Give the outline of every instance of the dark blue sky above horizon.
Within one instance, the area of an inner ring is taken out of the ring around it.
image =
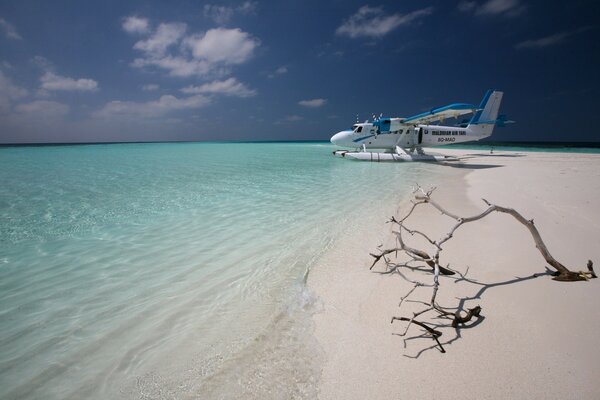
[[[362,121],[374,114],[404,118],[450,102],[478,103],[488,88],[505,91],[501,112],[518,123],[495,131],[492,140],[557,141],[600,141],[595,119],[600,83],[600,1],[557,2],[513,0],[409,1],[370,2],[346,0],[314,1],[106,1],[102,2],[7,0],[0,3],[0,143],[189,140],[323,140],[354,123],[357,114]]]

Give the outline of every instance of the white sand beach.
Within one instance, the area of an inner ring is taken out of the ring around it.
[[[543,398],[548,399],[583,399],[600,398],[600,350],[596,338],[600,329],[600,279],[583,282],[555,282],[548,275],[532,276],[546,272],[546,264],[525,227],[508,215],[495,214],[462,227],[442,252],[442,264],[464,272],[468,269],[468,278],[489,285],[514,280],[510,284],[487,287],[467,282],[443,278],[438,299],[442,305],[456,306],[460,298],[476,297],[465,302],[466,307],[481,306],[483,319],[473,326],[460,329],[458,338],[453,328],[442,328],[445,354],[440,352],[431,338],[419,336],[424,330],[412,325],[406,337],[396,335],[404,330],[405,322],[390,323],[392,316],[408,316],[422,304],[408,303],[398,308],[399,299],[413,286],[398,275],[382,275],[369,271],[372,259],[369,255],[381,242],[350,237],[343,247],[354,249],[344,254],[332,252],[310,274],[308,283],[322,301],[322,310],[314,316],[316,337],[326,355],[318,392],[320,399],[455,399]],[[589,258],[595,262],[596,271],[600,272],[600,154],[500,152],[490,153],[461,150],[443,150],[445,154],[466,156],[461,168],[440,166],[440,175],[431,182],[419,182],[423,187],[438,186],[432,197],[449,210],[464,216],[476,214],[486,208],[481,198],[496,204],[513,208],[534,221],[552,256],[572,270],[584,270]],[[449,219],[429,207],[419,209],[408,225],[434,234],[435,238],[447,230]],[[420,288],[413,295],[415,299],[428,300],[432,289]],[[395,245],[390,224],[381,224],[387,235],[386,247]],[[431,274],[414,275],[424,281],[431,281]],[[399,206],[399,215],[407,211],[407,201]]]

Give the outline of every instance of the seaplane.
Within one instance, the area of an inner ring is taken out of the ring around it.
[[[337,133],[331,138],[331,143],[340,147],[350,148],[354,150],[334,150],[333,155],[346,158],[378,162],[383,161],[457,161],[456,157],[425,153],[422,147],[431,147],[464,142],[477,141],[490,136],[495,126],[501,127],[515,121],[508,121],[505,115],[498,115],[503,95],[502,91],[488,90],[479,106],[463,103],[455,103],[441,107],[406,118],[374,117],[372,122],[355,123],[350,130],[344,130]],[[472,113],[471,119],[464,119],[460,123],[452,125],[442,125],[446,119],[456,119]]]

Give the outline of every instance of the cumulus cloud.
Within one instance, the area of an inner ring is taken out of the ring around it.
[[[7,77],[0,69],[0,113],[5,113],[9,111],[11,107],[12,102],[28,95],[28,91],[14,84],[9,77]]]
[[[144,91],[154,91],[159,89],[159,85],[157,84],[145,84],[141,86],[141,89]]]
[[[38,118],[57,118],[62,117],[69,113],[69,106],[65,104],[53,101],[41,100],[36,100],[32,102],[18,105],[15,108],[16,111],[23,114],[27,114],[31,117]]]
[[[86,78],[76,79],[61,76],[51,72],[47,72],[40,78],[41,84],[41,89],[45,90],[66,91],[92,91],[97,90],[98,84],[95,80]]]
[[[8,98],[13,99],[17,99],[28,95],[28,91],[25,89],[20,87],[13,84],[11,80],[0,70],[0,94]]]
[[[482,2],[478,2],[473,0],[463,0],[458,5],[458,9],[463,12],[472,12],[476,15],[483,16],[489,16],[502,15],[512,17],[522,14],[525,10],[525,6],[521,4],[520,0],[487,0]]]
[[[305,107],[313,108],[317,108],[322,106],[326,104],[327,100],[322,98],[315,98],[317,99],[303,100],[299,101],[298,104]]]
[[[229,22],[236,13],[243,14],[251,14],[255,12],[257,4],[256,2],[246,1],[239,6],[235,7],[207,4],[204,7],[204,15],[212,20],[218,24],[225,24]]]
[[[149,32],[149,23],[148,19],[140,17],[135,16],[131,16],[123,19],[122,27],[126,32],[131,33],[143,34]]]
[[[360,8],[357,12],[345,21],[336,29],[336,34],[340,36],[347,36],[351,38],[358,38],[362,37],[373,38],[379,38],[384,36],[400,26],[408,24],[429,15],[433,12],[433,7],[429,7],[421,9],[405,14],[396,13],[391,15],[384,12],[383,7],[373,7],[366,5]]]
[[[285,74],[288,72],[288,68],[286,66],[282,66],[278,68],[272,73],[269,73],[268,76],[269,78],[273,78],[276,76]]]
[[[117,116],[126,117],[141,117],[150,118],[159,117],[176,110],[196,109],[204,107],[210,103],[210,98],[201,95],[197,95],[181,98],[170,95],[165,95],[156,100],[145,102],[119,101],[112,101],[108,103],[101,109],[92,114],[97,118],[109,118]]]
[[[4,33],[6,37],[10,39],[21,40],[22,38],[18,33],[13,25],[4,19],[0,17],[0,28]]]
[[[184,34],[187,28],[187,25],[183,23],[161,23],[153,34],[146,40],[138,41],[134,46],[135,49],[140,50],[152,56],[158,57],[164,55],[168,47],[178,42],[179,40]]]
[[[195,75],[202,76],[207,74],[214,69],[212,65],[205,61],[190,59],[180,56],[165,56],[163,57],[154,57],[138,58],[133,61],[131,65],[135,67],[141,68],[149,66],[154,66],[168,71],[169,75],[180,77],[187,77]]]
[[[191,50],[194,58],[206,60],[211,63],[240,64],[245,62],[252,56],[255,49],[260,43],[257,39],[253,38],[247,33],[242,31],[238,28],[233,29],[218,28],[209,30],[203,35],[196,35],[186,38],[185,43]]]
[[[225,80],[219,81],[215,81],[198,86],[189,86],[181,89],[181,92],[188,94],[220,94],[228,96],[241,97],[251,97],[256,95],[256,91],[249,88],[232,77]]]
[[[32,63],[36,66],[42,70],[46,71],[50,71],[54,70],[54,66],[52,62],[46,58],[38,55],[39,56],[34,56],[31,60]]]
[[[259,40],[238,28],[232,29],[221,28],[211,29],[202,34],[196,34],[186,35],[187,25],[182,23],[161,23],[155,31],[146,39],[136,42],[133,48],[142,52],[142,56],[135,59],[131,65],[138,68],[151,67],[156,67],[167,71],[169,75],[182,77],[197,76],[217,76],[229,73],[230,66],[244,63],[252,57],[255,50],[260,44]]]

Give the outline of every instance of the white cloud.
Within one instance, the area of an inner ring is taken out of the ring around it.
[[[536,39],[527,40],[519,43],[515,45],[515,49],[538,48],[542,48],[560,44],[566,41],[569,37],[586,31],[594,28],[590,26],[585,26],[576,30],[567,32],[561,32],[557,33],[544,37]]]
[[[97,118],[109,118],[117,116],[128,117],[145,117],[150,118],[162,116],[170,112],[178,110],[193,109],[202,108],[210,103],[210,98],[200,95],[196,95],[188,97],[180,98],[170,95],[165,95],[156,100],[145,102],[117,101],[112,101],[108,103],[101,109],[92,114]]]
[[[299,101],[298,104],[305,107],[314,108],[320,107],[326,104],[327,100],[322,98],[315,98],[317,99],[305,100]]]
[[[476,1],[472,1],[464,0],[460,2],[459,3],[457,7],[462,12],[468,12],[472,10],[477,6],[477,2]]]
[[[146,40],[138,41],[134,46],[135,49],[140,50],[151,56],[159,57],[165,54],[168,47],[178,42],[179,40],[184,34],[187,28],[187,25],[183,23],[161,23],[151,37]]]
[[[50,61],[46,58],[42,56],[34,56],[31,60],[31,62],[37,66],[39,68],[45,71],[50,71],[54,70],[54,66],[51,61]]]
[[[564,33],[559,33],[544,37],[539,39],[529,40],[524,41],[517,44],[515,48],[519,49],[530,48],[540,48],[555,45],[564,42],[567,37],[568,37],[568,33],[562,32]]]
[[[232,77],[222,81],[215,81],[198,86],[189,86],[181,89],[181,92],[188,94],[222,94],[227,96],[244,97],[251,97],[256,95],[256,91],[249,88]]]
[[[225,24],[229,22],[235,13],[246,14],[251,14],[255,12],[257,4],[256,2],[246,1],[237,7],[223,6],[207,4],[204,7],[204,15],[209,18],[210,18],[218,24]]]
[[[487,0],[481,3],[471,0],[463,0],[458,5],[458,9],[463,12],[474,12],[475,15],[484,16],[504,15],[511,17],[517,16],[523,13],[526,7],[521,4],[520,0]]]
[[[384,12],[382,7],[372,7],[364,5],[353,15],[340,26],[336,29],[336,34],[342,36],[347,36],[351,38],[367,37],[372,38],[377,38],[382,37],[402,25],[405,25],[429,15],[433,12],[433,7],[429,7],[421,9],[405,14],[388,14]]]
[[[257,2],[251,1],[246,1],[239,6],[238,5],[237,10],[242,13],[249,14],[250,14],[255,12],[257,7]]]
[[[273,78],[278,75],[282,75],[287,73],[288,72],[288,68],[286,66],[282,66],[278,68],[272,73],[268,73],[268,78]]]
[[[242,31],[238,28],[233,29],[218,28],[208,30],[203,36],[196,35],[186,38],[185,43],[192,51],[194,58],[207,60],[212,63],[237,64],[243,63],[251,57],[256,47],[260,44],[258,40],[252,37],[247,33]]]
[[[212,19],[219,24],[223,24],[229,22],[234,13],[234,9],[232,7],[212,5],[207,3],[204,7],[204,15]]]
[[[62,117],[69,113],[69,107],[68,105],[53,101],[41,100],[36,100],[30,103],[20,104],[15,107],[15,110],[20,113],[27,114],[31,117],[36,118],[57,118]]]
[[[122,28],[129,33],[134,33],[143,34],[149,32],[149,23],[148,19],[140,17],[134,16],[129,17],[125,18],[122,24]]]
[[[95,80],[84,78],[76,79],[60,76],[52,72],[47,72],[40,78],[41,84],[41,89],[48,90],[71,91],[93,91],[98,88],[98,84]]]
[[[0,113],[5,113],[9,111],[11,107],[11,103],[15,100],[22,98],[28,95],[28,91],[27,90],[16,85],[0,70]]]
[[[145,84],[141,86],[141,89],[144,91],[153,91],[158,90],[160,86],[157,84]]]
[[[167,71],[169,75],[181,77],[198,76],[206,77],[211,76],[216,77],[228,74],[231,65],[242,64],[251,58],[256,48],[260,45],[260,41],[249,34],[239,29],[229,29],[221,28],[211,29],[203,34],[185,35],[187,27],[184,23],[163,23],[145,40],[138,41],[133,47],[140,51],[144,54],[133,61],[131,65],[138,68],[151,67],[156,67]]]
[[[201,76],[206,75],[214,69],[212,65],[206,61],[190,59],[180,56],[165,56],[157,58],[152,57],[144,58],[138,58],[133,61],[132,66],[140,68],[148,66],[155,66],[168,71],[169,75],[180,77],[187,77],[195,75]]]
[[[276,125],[281,125],[283,124],[292,123],[304,120],[304,118],[300,116],[296,115],[289,115],[274,121],[273,124]]]
[[[7,38],[12,39],[21,40],[22,38],[18,33],[13,25],[7,21],[2,18],[0,18],[0,28],[4,33]]]
[[[18,86],[14,85],[10,79],[0,70],[0,94],[7,97],[11,99],[16,99],[24,97],[28,95],[28,91],[25,89]]]
[[[519,0],[489,0],[484,3],[476,10],[476,14],[488,15],[492,15],[505,13],[514,10],[520,6]]]

